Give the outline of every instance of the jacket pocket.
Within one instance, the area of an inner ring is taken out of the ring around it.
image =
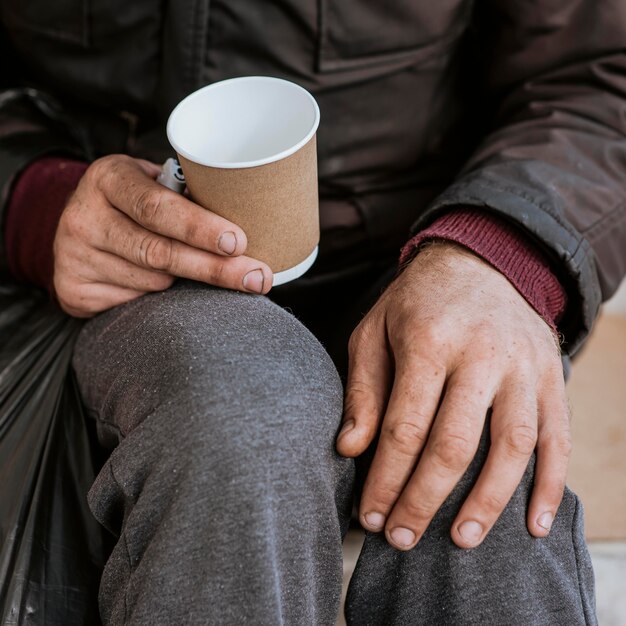
[[[318,69],[323,72],[356,69],[364,66],[386,63],[419,63],[445,52],[460,36],[469,22],[469,13],[474,0],[371,0],[318,0],[320,35],[318,50]]]
[[[81,45],[86,47],[89,42],[89,20],[90,0],[3,0],[1,4],[2,19],[11,30],[20,31],[28,31],[45,37]]]

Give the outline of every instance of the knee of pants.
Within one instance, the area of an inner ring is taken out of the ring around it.
[[[286,464],[287,456],[302,463],[310,456],[334,455],[334,438],[340,421],[343,401],[341,383],[330,358],[312,334],[288,312],[264,298],[183,281],[170,290],[140,298],[97,317],[85,326],[75,351],[74,364],[86,405],[102,424],[113,427],[122,441],[141,426],[143,440],[149,437],[163,449],[178,448],[189,460],[196,454],[227,466],[236,459],[246,458],[250,466],[256,457],[266,459],[273,454]]]

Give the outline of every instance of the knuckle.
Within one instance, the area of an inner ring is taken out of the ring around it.
[[[94,161],[88,169],[86,175],[96,182],[96,184],[101,182],[105,183],[115,178],[119,173],[120,166],[123,162],[123,155],[107,155]]]
[[[374,399],[378,399],[378,396],[375,385],[375,381],[370,376],[368,372],[359,372],[349,378],[346,390],[346,396],[357,401],[368,401]]]
[[[95,178],[99,178],[107,172],[109,171],[114,161],[112,155],[107,155],[96,160],[91,163],[86,172],[86,176]]]
[[[224,262],[216,261],[218,262],[212,263],[208,271],[208,283],[213,285],[224,286],[227,284],[226,268]]]
[[[141,241],[137,250],[138,258],[138,264],[150,268],[165,271],[173,268],[174,256],[173,243],[169,239],[153,235],[146,235]]]
[[[348,344],[348,352],[351,357],[354,357],[359,352],[365,341],[364,337],[363,326],[359,325],[350,336]]]
[[[396,449],[405,454],[415,454],[415,452],[422,448],[428,436],[428,428],[421,424],[408,421],[403,421],[384,427],[382,434],[390,439]]]
[[[503,494],[491,492],[483,495],[480,499],[479,508],[492,514],[501,512],[505,507],[508,501]]]
[[[107,165],[107,169],[114,169],[119,171],[119,169],[134,163],[134,159],[127,155],[118,153],[114,154],[103,156],[102,158],[98,160],[102,162]]]
[[[418,499],[408,499],[398,504],[398,512],[402,514],[412,521],[427,521],[431,519],[436,511],[436,507],[427,500],[422,498]]]
[[[101,223],[99,230],[100,237],[103,243],[107,248],[115,250],[121,244],[124,249],[133,249],[135,244],[135,239],[132,230],[128,230],[123,226],[121,227],[113,221],[105,218]]]
[[[82,217],[81,212],[77,210],[73,205],[69,205],[62,213],[58,229],[58,233],[61,234],[65,231],[68,234],[72,236],[76,235],[81,231],[82,225]]]
[[[60,305],[63,310],[74,317],[82,318],[94,316],[98,311],[74,284],[68,281],[62,279],[55,283],[56,295]]]
[[[353,397],[357,399],[361,397],[366,397],[370,395],[372,391],[371,385],[368,383],[361,380],[355,378],[350,381],[346,393],[346,399]]]
[[[432,453],[438,464],[447,470],[458,472],[459,471],[464,471],[474,456],[475,448],[469,433],[458,429],[446,429],[441,436],[433,441],[432,449]]]
[[[447,344],[448,336],[448,329],[437,320],[430,320],[427,325],[415,329],[417,345],[427,346],[434,349],[441,349]]]
[[[504,376],[513,388],[514,385],[517,389],[517,402],[519,398],[526,399],[531,392],[532,387],[538,380],[538,370],[536,366],[536,359],[529,350],[525,358],[515,358],[514,347],[509,352],[509,367]]]
[[[530,457],[534,450],[537,442],[537,429],[528,424],[516,424],[506,429],[503,435],[503,442],[506,449],[512,456],[525,458]]]
[[[565,457],[569,457],[572,452],[572,440],[570,432],[566,432],[554,437],[550,443],[550,447],[560,456]]]
[[[145,226],[149,226],[154,224],[158,221],[158,217],[161,213],[162,209],[162,200],[163,196],[160,190],[156,190],[149,188],[139,193],[135,206],[136,217],[139,222]]]
[[[57,271],[54,275],[54,286],[55,294],[60,303],[67,306],[73,306],[73,295],[74,291],[65,276]]]
[[[367,500],[364,500],[364,504],[361,508],[369,510],[374,509],[386,513],[398,500],[402,490],[392,485],[386,485],[385,488],[377,487],[379,488],[370,489],[368,494]]]
[[[383,319],[379,312],[374,307],[359,324],[350,336],[348,343],[348,353],[351,358],[356,356],[376,338],[380,328],[381,323]]]
[[[117,163],[119,163],[121,155],[117,154],[111,154],[101,157],[94,162],[92,166],[98,167],[102,166],[106,169]]]
[[[363,411],[364,408],[368,409],[374,407],[377,415],[381,412],[379,404],[376,400],[376,396],[369,384],[360,380],[351,380],[346,390],[344,401],[344,412],[355,415]]]

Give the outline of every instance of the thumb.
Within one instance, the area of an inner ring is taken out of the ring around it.
[[[381,323],[365,332],[363,324],[357,328],[350,339],[349,354],[349,366],[345,397],[342,427],[338,435],[336,446],[338,453],[347,457],[356,457],[363,453],[374,439],[385,411],[390,389],[391,373],[391,361],[386,340],[385,325]]]

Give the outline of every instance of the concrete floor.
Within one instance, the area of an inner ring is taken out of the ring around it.
[[[600,626],[626,626],[626,542],[596,542],[589,543],[590,551],[594,565],[596,584],[597,615]]]
[[[620,302],[607,306],[608,313],[600,319],[586,348],[574,364],[568,390],[572,411],[572,431],[574,445],[568,483],[579,495],[585,508],[586,531],[596,576],[597,613],[600,626],[626,626],[626,311]],[[344,593],[358,556],[362,541],[362,532],[350,531],[344,545]],[[336,626],[345,626],[342,610]],[[626,304],[625,289],[621,289],[621,298]]]

